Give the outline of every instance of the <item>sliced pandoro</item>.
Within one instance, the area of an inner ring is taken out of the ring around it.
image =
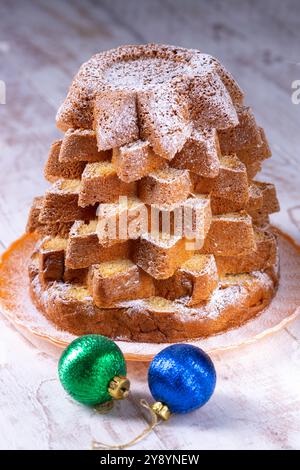
[[[164,280],[155,280],[156,291],[156,295],[170,300],[174,300],[183,297],[189,297],[185,304],[191,306],[196,305],[210,298],[213,292],[218,287],[218,273],[216,263],[213,255],[206,255],[196,254],[187,261],[179,268],[172,277]]]
[[[191,197],[182,202],[167,206],[168,205],[157,205],[153,204],[148,207],[149,215],[149,230],[152,232],[161,232],[179,236],[192,240],[196,240],[203,243],[205,237],[209,229],[212,214],[211,213],[210,198],[208,195],[194,194]]]
[[[81,221],[76,221],[71,228],[70,234],[67,245],[66,256],[66,266],[71,269],[79,269],[87,267],[91,264],[98,262],[99,258],[100,246],[96,231],[97,224],[97,220],[93,220],[88,223]]]
[[[46,313],[49,319],[56,322],[59,325],[66,323],[71,330],[79,332],[83,328],[84,324],[83,321],[96,313],[93,304],[92,298],[87,288],[80,284],[75,284],[60,282],[54,282],[47,290],[47,297],[46,301],[47,309]],[[78,320],[82,324],[78,326]]]
[[[186,261],[193,255],[193,250],[191,250],[186,239],[159,232],[157,233],[150,233],[142,235],[136,243],[133,256],[136,264],[149,274],[156,279],[165,279],[173,275],[177,268]]]
[[[277,212],[281,209],[280,208],[277,196],[275,185],[271,183],[262,182],[254,181],[255,185],[259,188],[262,193],[263,200],[262,209],[264,211],[269,214]]]
[[[88,334],[93,327],[93,332],[111,337],[144,342],[173,342],[208,336],[242,324],[254,316],[270,303],[275,291],[278,276],[275,271],[274,280],[267,272],[238,275],[228,275],[221,278],[220,284],[221,288],[217,288],[208,301],[195,307],[188,307],[176,301],[172,301],[158,296],[143,299],[124,302],[124,308],[114,308],[102,309],[95,306],[92,298],[87,288],[81,285],[58,282],[51,283],[47,288],[47,296],[41,296],[41,287],[39,281],[39,276],[35,276],[34,280],[31,284],[31,294],[46,316],[60,328],[77,335]]]
[[[39,271],[41,283],[44,284],[51,281],[57,281],[63,279],[64,268],[65,252],[67,245],[67,240],[63,238],[57,237],[52,238],[48,236],[43,239],[39,247]]]
[[[178,152],[170,163],[172,167],[180,169],[186,169],[198,175],[206,177],[213,178],[217,176],[219,172],[220,164],[219,160],[221,155],[216,129],[209,129],[197,130],[195,129],[187,140],[180,152]]]
[[[246,208],[245,208],[247,212],[253,210],[261,209],[263,206],[263,193],[258,185],[254,182],[252,182],[249,186],[249,198],[247,202]]]
[[[192,283],[192,290],[191,297],[187,305],[192,306],[210,298],[213,292],[218,287],[218,273],[216,263],[213,255],[206,255],[196,254],[180,267],[179,272],[183,277],[185,279],[190,279]]]
[[[261,206],[257,208],[251,207],[247,207],[247,211],[252,218],[254,224],[262,226],[269,222],[269,214],[271,214],[279,211],[280,209],[279,203],[277,197],[276,190],[274,185],[270,183],[260,182],[255,181],[253,183],[257,189],[261,192],[262,196],[262,202]]]
[[[82,161],[75,161],[60,162],[59,158],[62,142],[62,140],[56,140],[51,146],[47,161],[44,169],[44,173],[45,179],[50,182],[54,182],[57,180],[62,178],[67,179],[80,179],[86,163]]]
[[[261,162],[257,162],[259,161],[249,164],[245,164],[246,168],[247,174],[249,181],[252,181],[258,173],[262,170],[262,166]]]
[[[239,123],[237,126],[218,131],[219,142],[222,154],[223,155],[234,153],[246,148],[262,145],[262,137],[260,129],[257,125],[252,111],[250,107],[242,106],[237,111]]]
[[[83,208],[78,206],[81,181],[79,180],[68,180],[62,179],[54,183],[50,189],[45,194],[39,217],[39,221],[42,223],[67,222],[71,222],[78,219],[89,220],[95,217],[96,211],[96,207],[87,207]]]
[[[198,194],[193,194],[193,196],[182,203],[183,219],[183,228],[182,232],[183,236],[190,240],[196,239],[199,242],[204,242],[205,237],[206,237],[210,227],[212,217],[210,196]]]
[[[57,116],[58,126],[66,133],[54,159],[49,163],[48,178],[58,178],[57,154],[60,165],[81,163],[71,171],[78,171],[82,162],[107,170],[78,176],[80,191],[85,183],[81,204],[115,204],[119,196],[138,197],[137,187],[147,208],[154,203],[168,216],[178,207],[192,209],[191,227],[199,208],[204,247],[197,251],[187,250],[187,235],[183,237],[143,233],[140,239],[124,242],[122,255],[117,252],[120,240],[107,241],[100,245],[95,226],[95,207],[91,217],[77,214],[79,208],[62,195],[57,209],[47,202],[49,210],[45,212],[45,198],[32,217],[39,233],[51,227],[80,221],[77,232],[72,230],[66,247],[73,244],[68,263],[63,270],[63,281],[51,281],[42,286],[36,259],[32,263],[30,288],[34,301],[59,328],[74,334],[93,333],[130,341],[169,342],[201,338],[241,325],[268,305],[275,293],[278,278],[277,267],[274,257],[274,240],[266,234],[257,235],[258,219],[268,218],[271,203],[265,204],[262,190],[251,181],[270,152],[263,132],[257,125],[250,109],[243,106],[243,96],[233,79],[214,58],[196,51],[154,44],[139,46],[126,46],[96,55],[81,67]],[[193,191],[188,180],[191,174],[207,179],[203,187]],[[228,270],[247,269],[268,264],[272,265],[257,272],[225,274]],[[138,183],[132,194],[119,191],[120,180],[124,184]],[[97,306],[87,287],[87,272],[94,289]],[[215,258],[219,259],[221,278],[218,283]],[[164,291],[153,291],[153,283],[164,287]],[[149,158],[149,146],[158,158]],[[159,178],[151,176],[161,171],[166,173]],[[99,266],[106,262],[106,268],[99,274]],[[210,215],[209,207],[220,214]],[[93,240],[89,253],[89,237]]]
[[[236,151],[238,157],[243,163],[248,164],[252,164],[256,162],[260,162],[271,157],[271,150],[268,143],[264,130],[259,126],[260,137],[261,136],[262,143],[260,146],[256,143],[252,144],[251,146],[247,145],[246,148],[243,148]]]
[[[226,274],[220,275],[220,286],[223,288],[242,285],[245,286],[250,286],[252,282],[255,277],[252,273],[239,273],[237,274]]]
[[[129,90],[124,89],[120,90],[111,90],[98,92],[94,104],[94,129],[96,133],[97,143],[99,150],[107,150],[128,144],[139,139],[139,133],[137,112],[136,105],[136,93]]]
[[[43,237],[48,236],[55,237],[68,238],[70,229],[71,229],[73,222],[63,222],[45,223],[41,223],[39,219],[41,210],[43,205],[44,197],[35,197],[30,210],[26,227],[26,233],[36,233]]]
[[[192,186],[188,170],[180,170],[173,168],[165,168],[167,169],[162,169],[155,172],[151,173],[138,182],[138,193],[139,197],[145,204],[170,205],[187,199],[191,191]]]
[[[59,162],[64,163],[87,162],[95,162],[111,159],[111,150],[105,151],[99,151],[97,145],[96,134],[94,130],[84,129],[73,129],[71,128],[66,131],[63,138],[59,155]]]
[[[234,155],[228,155],[220,157],[220,170],[218,176],[214,180],[211,193],[211,198],[216,197],[238,201],[241,203],[246,203],[249,197],[247,172],[245,165]]]
[[[246,205],[245,202],[237,200],[223,198],[215,197],[211,196],[211,206],[212,214],[214,215],[218,215],[235,212],[239,212],[244,209],[245,209]]]
[[[71,229],[66,252],[66,266],[73,269],[81,269],[100,262],[108,261],[109,259],[124,258],[129,257],[131,250],[131,245],[128,241],[118,242],[114,242],[110,244],[100,244],[97,233],[97,220],[93,220],[88,223],[84,223],[84,221],[76,221]]]
[[[117,148],[113,149],[112,162],[116,169],[118,177],[123,181],[127,183],[139,180],[148,174],[154,171],[166,167],[166,160],[154,153],[148,141],[139,140],[130,144]]]
[[[256,248],[247,254],[240,256],[216,256],[215,258],[220,275],[229,274],[248,273],[254,271],[262,271],[274,265],[276,261],[277,248],[276,237],[269,231],[254,228],[254,233]]]
[[[192,77],[188,93],[191,105],[190,108],[195,127],[199,128],[208,127],[219,129],[227,129],[238,125],[239,122],[236,110],[229,93],[219,74],[212,70],[205,73],[207,74],[200,74]]]
[[[270,223],[271,223],[269,214],[263,213],[259,212],[261,211],[256,211],[256,213],[252,215],[251,214],[253,224],[254,226],[262,229],[266,229],[266,230],[270,228]]]
[[[211,199],[220,198],[235,201],[236,204],[246,204],[249,197],[247,172],[244,164],[234,155],[228,155],[220,157],[220,167],[218,176],[214,178],[209,178],[193,175],[194,191],[201,193],[210,193]]]
[[[153,296],[155,292],[154,284],[152,278],[129,259],[117,259],[91,266],[89,270],[88,283],[88,288],[93,298],[94,304],[99,307],[106,308],[110,308],[123,301],[133,300],[147,298]]]
[[[140,199],[134,196],[129,197],[120,197],[118,202],[107,204],[99,204],[97,212],[98,219],[97,228],[98,237],[101,243],[116,241],[122,241],[130,239],[136,239],[140,237],[142,233],[148,232],[148,221],[149,217],[147,208]]]
[[[147,90],[143,90],[138,93],[138,112],[140,132],[141,139],[149,141],[155,153],[168,160],[172,160],[178,151],[180,151],[191,134],[192,128],[192,124],[190,120],[188,101],[181,99],[182,97],[176,88],[175,84],[166,83],[164,86],[162,83],[159,89],[152,88]]]
[[[224,84],[231,98],[232,102],[236,107],[240,107],[243,103],[244,97],[244,93],[243,91],[233,77],[216,58],[206,55],[206,61],[211,65],[213,65],[213,68],[219,76]]]
[[[79,206],[84,207],[98,203],[107,203],[116,201],[121,196],[131,196],[136,194],[136,183],[125,183],[119,179],[114,165],[110,162],[97,162],[87,164],[82,175],[80,192],[79,197]]]
[[[37,232],[42,224],[41,223],[39,219],[40,214],[42,206],[43,206],[43,196],[38,196],[33,199],[33,200],[28,216],[26,227],[26,233],[30,233]]]
[[[205,240],[201,253],[209,254],[213,254],[216,256],[240,256],[251,251],[256,247],[253,227],[251,217],[244,211],[237,213],[231,213],[213,216],[212,219],[209,231]]]
[[[252,210],[261,209],[263,202],[263,198],[261,190],[253,183],[248,186],[249,197],[246,203],[243,201],[237,200],[233,200],[211,196],[211,207],[213,215],[218,215],[233,212],[239,212],[244,209],[248,212],[248,210]]]
[[[272,280],[267,273],[255,272],[249,273],[227,274],[220,276],[219,284],[221,289],[230,288],[238,286],[243,288],[251,295],[252,291],[254,294],[256,286],[259,286],[261,290],[265,289],[267,291],[272,284]]]
[[[48,235],[52,237],[59,237],[67,239],[69,237],[69,233],[73,224],[72,220],[69,222],[57,222],[49,224],[40,224],[39,228],[37,229],[37,233],[43,237]]]
[[[65,265],[63,279],[65,283],[69,283],[78,284],[85,286],[87,285],[88,269],[89,268],[85,268],[73,269],[66,266]]]

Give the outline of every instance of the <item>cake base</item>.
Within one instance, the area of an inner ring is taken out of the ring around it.
[[[231,283],[225,283],[216,290],[210,300],[194,308],[188,307],[181,303],[157,297],[147,299],[123,302],[119,308],[99,308],[95,306],[91,297],[81,296],[80,288],[75,298],[70,298],[68,284],[57,282],[43,288],[38,271],[30,283],[30,293],[33,301],[39,310],[60,329],[68,331],[76,335],[92,334],[101,334],[116,340],[161,343],[177,342],[203,338],[240,326],[244,323],[258,314],[270,303],[275,294],[278,282],[278,266],[267,272],[259,272],[238,276],[232,276]]]
[[[41,313],[34,305],[29,293],[29,280],[26,274],[30,256],[37,239],[34,235],[27,235],[19,239],[4,253],[0,266],[0,307],[3,314],[33,343],[43,351],[58,356],[63,348],[77,336],[73,334],[60,330]],[[211,353],[218,351],[234,348],[242,344],[250,343],[285,326],[300,313],[300,293],[298,288],[300,279],[300,248],[287,236],[279,232],[278,242],[281,261],[281,280],[278,292],[272,303],[262,311],[260,306],[255,306],[256,310],[250,309],[251,314],[246,314],[245,319],[253,315],[252,320],[239,327],[223,333],[192,342]],[[158,352],[165,347],[166,343],[127,342],[120,339],[118,343],[128,360],[149,360]]]

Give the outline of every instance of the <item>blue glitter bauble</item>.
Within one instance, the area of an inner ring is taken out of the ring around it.
[[[148,382],[151,393],[155,400],[167,405],[172,413],[186,413],[194,410],[204,405],[210,398],[214,391],[216,383],[216,373],[213,363],[210,358],[204,351],[197,347],[186,344],[177,344],[167,347],[155,356],[150,365],[148,373]]]

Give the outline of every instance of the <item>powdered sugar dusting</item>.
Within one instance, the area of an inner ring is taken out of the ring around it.
[[[171,301],[161,297],[154,297],[147,299],[141,299],[124,301],[116,303],[114,308],[121,310],[126,309],[129,316],[147,312],[151,314],[155,314],[171,313],[180,318],[182,322],[193,319],[195,321],[205,318],[217,321],[220,315],[224,315],[227,309],[235,309],[237,313],[241,307],[247,305],[248,297],[256,292],[262,291],[264,296],[268,291],[272,292],[274,288],[274,283],[271,277],[265,272],[251,272],[245,282],[236,275],[236,283],[223,288],[219,283],[219,287],[214,291],[210,300],[195,307],[186,307],[190,299],[189,297],[182,298],[175,301]],[[54,282],[46,289],[42,289],[38,275],[32,280],[35,295],[47,310],[49,302],[54,303],[59,299],[67,302],[73,299],[70,295],[71,284],[60,282]],[[86,315],[93,316],[96,312],[92,302],[92,297],[88,294],[80,299]],[[278,265],[274,269],[274,273],[278,271]]]
[[[136,90],[143,90],[156,87],[169,81],[182,74],[191,74],[193,71],[193,67],[188,63],[153,57],[154,58],[147,58],[133,59],[126,61],[121,61],[113,64],[104,72],[104,80],[114,88],[124,88]]]
[[[82,66],[73,82],[66,100],[59,110],[57,117],[58,126],[64,130],[71,127],[96,129],[99,149],[113,148],[129,144],[138,138],[135,127],[139,125],[141,137],[149,140],[156,153],[170,161],[182,148],[192,131],[193,127],[206,127],[227,128],[238,124],[234,102],[238,93],[238,88],[233,79],[229,79],[219,63],[214,59],[198,51],[152,44],[141,46],[127,46],[96,55]],[[135,111],[129,103],[124,102],[123,107],[112,118],[105,110],[106,122],[103,118],[102,106],[99,113],[95,112],[95,100],[104,95],[111,102],[110,107],[114,110],[114,93],[136,94],[138,114],[135,119]]]

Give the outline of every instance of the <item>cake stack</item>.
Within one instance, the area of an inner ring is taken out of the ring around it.
[[[279,210],[274,185],[255,180],[263,161],[271,155],[263,129],[257,125],[251,109],[243,104],[243,94],[229,73],[213,58],[198,51],[151,44],[142,46],[126,46],[96,55],[83,65],[74,79],[66,99],[57,114],[57,125],[64,133],[63,138],[52,144],[45,168],[45,177],[52,184],[44,196],[35,198],[30,212],[27,229],[40,235],[29,265],[31,295],[39,309],[60,328],[76,334],[99,333],[114,338],[146,342],[169,342],[209,336],[241,324],[261,311],[271,300],[275,292],[278,278],[277,243],[269,225],[269,214]]]

